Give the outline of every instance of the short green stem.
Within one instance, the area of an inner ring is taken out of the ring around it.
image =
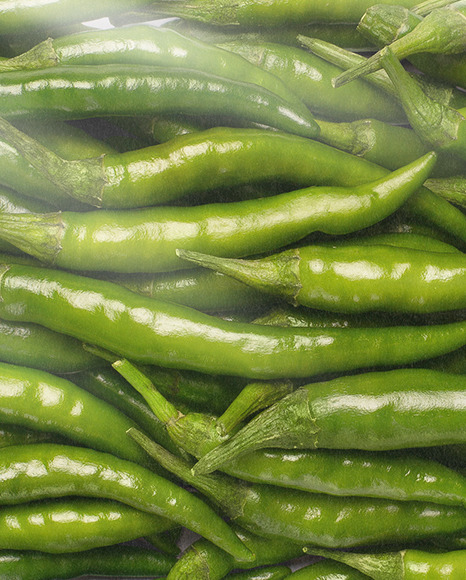
[[[162,423],[167,424],[178,419],[180,414],[174,405],[173,405],[159,393],[150,379],[145,375],[136,367],[126,359],[120,359],[112,364],[113,368],[122,376],[140,393],[156,416]]]
[[[271,405],[293,391],[293,387],[291,383],[267,383],[252,383],[248,384],[220,417],[217,422],[222,425],[226,434],[230,433],[250,416]]]

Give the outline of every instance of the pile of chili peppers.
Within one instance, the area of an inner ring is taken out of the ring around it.
[[[466,1],[416,0],[376,3],[368,0],[300,1],[221,0],[11,1],[0,2],[0,576],[1,580],[58,580],[90,575],[201,580],[241,579],[298,580],[465,580],[466,567]]]

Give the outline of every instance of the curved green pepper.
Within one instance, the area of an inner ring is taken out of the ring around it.
[[[466,339],[466,322],[425,326],[401,326],[388,328],[308,329],[278,328],[221,320],[186,307],[141,296],[112,283],[86,278],[65,272],[27,266],[12,265],[4,267],[0,277],[0,316],[5,319],[34,322],[104,348],[135,362],[195,370],[207,373],[265,379],[304,377],[330,372],[339,372],[372,366],[390,366],[407,364],[441,355],[464,346]]]
[[[152,533],[159,533],[173,526],[172,522],[153,514],[145,513],[119,502],[94,499],[76,498],[66,498],[66,500],[58,500],[28,503],[15,506],[0,507],[0,550],[32,550],[56,554],[78,552],[111,545],[136,539]]]
[[[225,258],[182,250],[177,251],[179,256],[191,262],[231,276],[259,290],[281,297],[296,306],[301,305],[313,308],[338,312],[364,312],[369,311],[425,313],[466,308],[466,257],[463,253],[431,252],[379,245],[360,247],[356,242],[352,245],[326,247],[320,246],[306,246],[286,251],[256,260],[245,260]]]
[[[211,471],[244,452],[267,447],[302,448],[364,449],[369,450],[392,450],[413,447],[423,447],[466,442],[466,393],[465,388],[466,376],[449,374],[426,369],[401,369],[384,372],[375,372],[343,377],[302,387],[258,415],[229,440],[206,455],[200,460],[194,470],[199,473]]]
[[[352,554],[340,552],[314,550],[310,547],[307,552],[325,556],[352,566],[375,580],[461,580],[464,576],[466,565],[466,550],[460,550],[438,553],[412,549],[407,549],[400,552],[394,552],[375,554]]]
[[[132,462],[119,459],[111,455],[88,449],[63,445],[39,444],[4,448],[0,452],[0,462],[3,471],[9,474],[8,479],[3,481],[0,491],[0,504],[11,505],[66,496],[98,497],[102,499],[117,500],[141,511],[157,515],[184,526],[201,535],[240,560],[252,560],[251,554],[225,522],[201,499],[179,486]]]
[[[120,211],[69,212],[42,214],[1,214],[0,219],[1,237],[41,260],[62,268],[78,270],[98,270],[120,272],[154,272],[180,269],[187,266],[176,254],[176,249],[181,248],[233,257],[263,253],[297,241],[315,231],[340,235],[354,232],[378,222],[398,209],[418,188],[428,176],[435,162],[436,155],[432,153],[374,182],[351,188],[323,187],[308,188],[285,193],[276,196],[238,202],[209,204],[192,207],[167,207]]]
[[[57,554],[48,554],[36,551],[24,551],[4,550],[0,551],[0,576],[5,580],[58,580],[65,580],[84,575],[100,575],[116,577],[141,576],[159,577],[168,574],[175,562],[174,558],[153,550],[134,546],[121,546],[98,548],[81,552]]]

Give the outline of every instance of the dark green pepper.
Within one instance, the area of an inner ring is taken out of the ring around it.
[[[265,379],[308,377],[328,372],[340,372],[373,366],[403,365],[445,354],[466,344],[466,322],[424,326],[400,326],[387,328],[307,329],[279,328],[221,320],[186,307],[141,296],[115,284],[60,271],[16,265],[4,266],[0,279],[0,316],[5,319],[33,322],[107,349],[134,362],[195,370],[207,373]]]
[[[0,576],[5,580],[65,580],[84,575],[100,575],[116,577],[122,577],[133,576],[154,578],[167,575],[174,563],[175,559],[159,552],[141,547],[120,545],[73,553],[51,554],[35,551],[22,551],[4,550],[0,551]]]

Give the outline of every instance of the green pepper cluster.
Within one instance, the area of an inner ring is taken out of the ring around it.
[[[116,2],[13,0],[0,5],[0,580],[65,580],[84,575],[202,580],[240,579],[299,580],[465,580],[466,567],[466,1],[274,0],[127,0]]]

